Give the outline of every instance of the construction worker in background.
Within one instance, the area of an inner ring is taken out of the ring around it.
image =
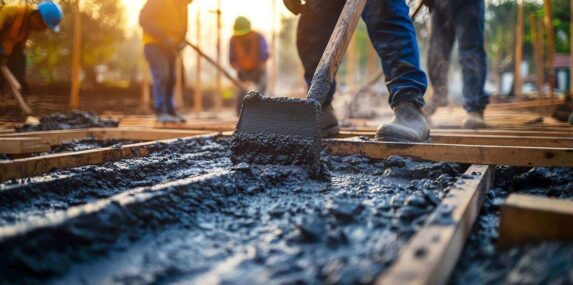
[[[239,80],[243,82],[251,82],[256,85],[256,89],[259,93],[264,94],[266,90],[267,80],[266,63],[269,58],[269,51],[267,42],[261,34],[251,29],[251,22],[246,18],[241,16],[236,19],[234,26],[234,34],[230,41],[230,62],[232,67],[237,71]],[[237,92],[237,104],[236,109],[238,115],[241,109],[243,99],[245,95],[243,92]]]
[[[469,129],[487,128],[484,118],[484,111],[489,102],[489,95],[484,91],[487,74],[487,57],[484,45],[484,23],[485,19],[484,6],[484,0],[425,0],[425,4],[429,7],[432,15],[430,44],[428,60],[429,76],[434,89],[434,93],[429,104],[424,110],[426,116],[432,116],[438,107],[446,106],[448,99],[448,74],[452,49],[457,38],[459,49],[459,59],[462,69],[464,108],[467,112],[467,117],[463,122],[463,127]]]
[[[375,137],[379,140],[413,142],[425,142],[430,140],[430,130],[421,110],[424,105],[424,95],[427,85],[427,79],[419,64],[419,50],[417,44],[415,31],[412,20],[409,15],[409,8],[403,0],[369,0],[366,5],[362,17],[366,24],[370,38],[381,60],[390,94],[389,102],[395,113],[394,121],[380,126]],[[301,0],[284,0],[285,6],[295,14],[302,14],[299,20],[297,35],[297,42],[298,52],[304,66],[306,83],[310,85],[315,71],[326,47],[346,1],[342,0],[319,0],[307,1],[303,4]],[[331,104],[336,88],[335,83],[329,92],[328,97],[323,106],[323,128],[322,135],[327,136],[338,132],[339,125]]]
[[[59,31],[63,15],[62,9],[58,4],[51,1],[44,1],[36,6],[18,5],[0,5],[0,57],[1,64],[7,65],[20,83],[25,87],[26,61],[26,57],[24,52],[26,41],[32,32],[41,32],[49,29],[55,32]]]
[[[143,31],[144,51],[145,57],[148,62],[151,72],[153,80],[153,87],[154,107],[156,115],[156,121],[164,123],[169,122],[181,123],[186,121],[181,116],[176,113],[174,103],[174,94],[176,82],[176,63],[179,58],[179,53],[186,45],[186,39],[188,19],[188,6],[193,0],[147,0],[141,11],[139,21]]]

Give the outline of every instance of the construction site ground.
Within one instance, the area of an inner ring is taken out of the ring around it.
[[[156,283],[213,284],[401,284],[417,280],[423,283],[480,284],[565,284],[573,282],[573,248],[570,243],[550,241],[501,249],[498,245],[500,208],[509,195],[517,193],[568,200],[573,198],[573,173],[572,169],[573,127],[531,110],[528,102],[492,105],[485,114],[490,129],[474,132],[459,129],[465,113],[461,107],[442,107],[434,117],[436,144],[403,145],[371,141],[377,126],[390,119],[391,113],[379,113],[376,119],[343,118],[343,133],[337,138],[325,140],[322,160],[327,176],[313,180],[305,170],[294,166],[231,164],[229,146],[237,118],[230,112],[188,114],[186,124],[156,124],[152,115],[124,115],[109,112],[103,117],[121,120],[119,128],[13,133],[11,129],[22,127],[22,122],[4,122],[0,139],[34,136],[51,147],[49,152],[19,156],[5,156],[1,162],[0,212],[0,283],[28,283],[147,284]],[[517,166],[502,166],[497,160]]]

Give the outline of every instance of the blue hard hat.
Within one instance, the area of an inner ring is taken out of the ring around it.
[[[38,11],[48,28],[55,32],[59,32],[60,28],[60,24],[63,17],[63,13],[62,9],[59,4],[51,1],[44,1],[38,5]]]

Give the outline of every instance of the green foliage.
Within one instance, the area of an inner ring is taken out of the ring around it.
[[[119,45],[125,38],[125,17],[122,4],[117,0],[83,0],[81,10],[82,55],[81,59],[84,69],[93,69],[97,65],[106,63],[117,51]],[[49,32],[34,34],[28,43],[28,57],[30,61],[30,69],[47,81],[67,80],[69,75],[73,37],[73,4],[76,0],[63,0],[58,2],[62,5],[65,15],[61,30],[58,34]]]

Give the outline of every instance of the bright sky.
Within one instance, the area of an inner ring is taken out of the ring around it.
[[[224,29],[231,29],[236,16],[246,16],[251,20],[254,28],[260,31],[269,32],[272,30],[273,23],[272,6],[273,0],[221,0],[221,5]],[[210,12],[217,8],[217,0],[194,0],[190,6],[190,28],[192,28],[196,14],[197,9],[200,9],[202,19],[206,20],[215,19],[215,14]],[[128,14],[128,24],[130,28],[137,28],[137,21],[139,12],[146,0],[122,0]],[[281,0],[274,0],[276,4],[277,15],[287,15],[288,11],[284,7]],[[280,24],[280,17],[276,17],[275,28]],[[215,27],[204,26],[203,29],[208,30]],[[205,22],[210,23],[211,21]]]

